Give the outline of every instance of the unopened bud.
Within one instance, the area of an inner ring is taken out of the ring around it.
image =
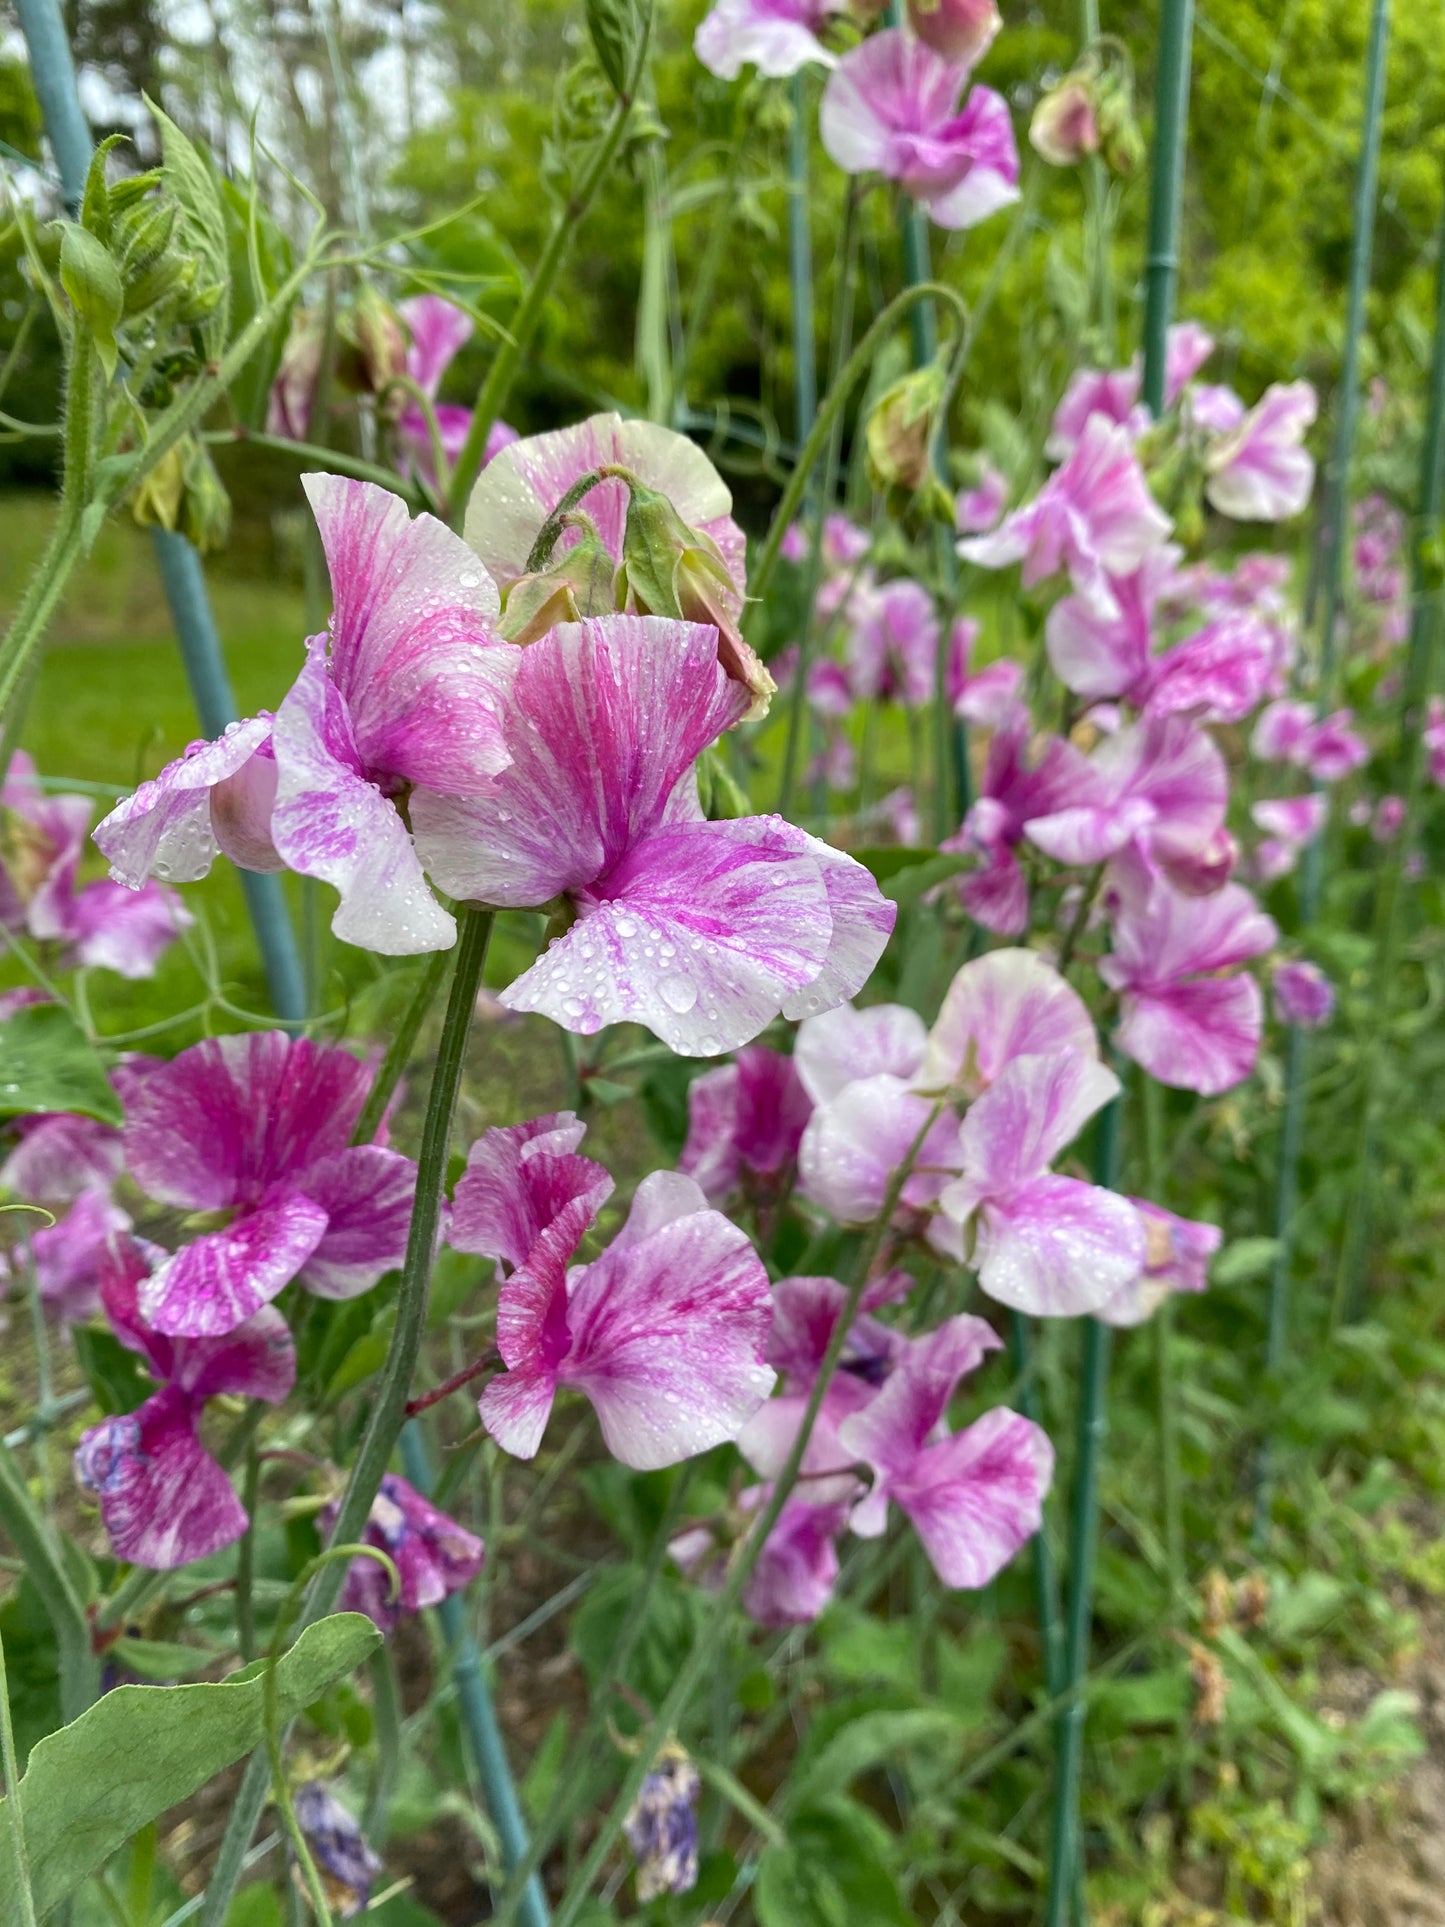
[[[982,57],[1000,29],[1002,22],[995,0],[907,0],[909,22],[917,38],[949,61],[973,67]]]
[[[578,539],[567,548],[559,540],[546,567],[520,577],[507,591],[499,632],[504,639],[522,646],[536,640],[560,623],[616,613],[613,560],[590,517],[578,511],[562,517],[563,530],[576,530]]]
[[[185,471],[185,458],[181,445],[175,445],[147,472],[132,497],[131,510],[135,522],[142,526],[156,526],[174,533],[178,526]]]
[[[266,433],[300,441],[308,438],[324,343],[324,326],[317,311],[298,308],[293,312],[290,328],[269,396],[266,424]]]
[[[943,362],[938,360],[901,378],[885,391],[870,414],[865,429],[868,475],[875,487],[883,491],[898,488],[915,494],[923,489],[933,475],[933,453],[945,383]]]
[[[203,556],[224,546],[230,534],[231,506],[228,494],[208,450],[203,443],[193,439],[187,444],[180,512],[180,529]]]
[[[61,223],[60,279],[80,325],[92,338],[108,376],[114,373],[118,353],[113,333],[123,311],[123,289],[119,271],[110,251],[81,225],[69,221]]]
[[[346,372],[354,386],[377,395],[393,380],[407,371],[407,338],[403,324],[393,308],[367,283],[363,283],[349,312],[342,322],[340,332],[344,342],[355,352],[347,360]]]
[[[1097,80],[1095,111],[1100,151],[1107,166],[1121,176],[1131,175],[1144,159],[1145,145],[1134,111],[1132,77],[1126,67],[1113,62],[1104,66]]]
[[[1100,144],[1094,77],[1091,72],[1081,69],[1071,73],[1043,95],[1036,107],[1029,127],[1029,143],[1045,162],[1058,167],[1073,166],[1085,157],[1098,152]]]

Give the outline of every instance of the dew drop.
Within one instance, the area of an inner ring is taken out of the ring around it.
[[[658,986],[659,994],[666,1005],[679,1015],[685,1014],[695,1007],[698,995],[696,987],[685,978],[676,974],[663,977]]]

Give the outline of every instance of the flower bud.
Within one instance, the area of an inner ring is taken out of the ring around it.
[[[908,18],[915,35],[945,59],[971,68],[980,60],[1002,26],[1001,17],[994,0],[908,0]]]
[[[894,491],[919,498],[924,513],[953,524],[954,499],[936,472],[933,455],[941,423],[941,411],[946,383],[942,358],[901,378],[883,393],[870,414],[865,429],[868,478],[883,493]]]
[[[1281,963],[1274,972],[1273,989],[1276,1012],[1281,1021],[1294,1027],[1312,1029],[1321,1027],[1329,1021],[1335,1007],[1335,990],[1329,979],[1319,967],[1307,960]]]
[[[119,225],[122,244],[121,265],[126,314],[140,313],[180,287],[185,265],[181,256],[170,249],[179,211],[173,201],[145,202],[127,215]]]
[[[231,508],[229,496],[207,447],[193,437],[185,446],[184,480],[180,506],[180,530],[203,556],[225,546],[230,534]]]
[[[1100,152],[1107,166],[1117,174],[1126,177],[1135,171],[1145,156],[1145,145],[1134,114],[1132,76],[1126,66],[1108,63],[1100,72],[1096,85],[1095,112]]]
[[[1035,152],[1048,164],[1059,167],[1071,166],[1099,150],[1100,142],[1093,75],[1082,69],[1069,74],[1045,93],[1036,106],[1029,128],[1029,141]]]
[[[324,345],[324,326],[317,311],[298,308],[292,314],[291,325],[269,396],[265,432],[293,440],[307,440]]]
[[[312,1780],[297,1786],[292,1798],[297,1823],[315,1862],[328,1902],[342,1919],[352,1918],[367,1905],[373,1882],[383,1863],[369,1846],[355,1817],[339,1803],[322,1782]]]
[[[617,585],[618,602],[638,613],[668,616],[716,628],[718,639],[718,661],[727,676],[747,687],[754,700],[744,720],[756,720],[766,714],[776,685],[764,664],[741,634],[740,621],[743,599],[713,538],[685,524],[667,497],[632,478],[628,484],[630,492]]]
[[[645,1904],[662,1895],[687,1893],[695,1886],[699,1872],[696,1804],[702,1789],[699,1774],[685,1751],[674,1741],[661,1748],[653,1769],[646,1777],[623,1826],[637,1862],[636,1888],[638,1901]]]
[[[172,447],[145,475],[131,499],[131,513],[139,526],[155,526],[174,532],[178,526],[185,471],[185,458],[180,444]]]
[[[396,311],[367,283],[362,284],[350,309],[340,324],[339,333],[343,344],[352,351],[338,363],[338,371],[352,388],[378,395],[395,378],[406,373],[408,344],[405,328]]]
[[[563,517],[562,528],[578,530],[579,539],[566,549],[558,542],[546,567],[517,579],[508,590],[498,633],[506,640],[521,645],[535,641],[560,623],[616,613],[613,560],[590,517],[579,511]]]
[[[77,323],[92,339],[108,377],[114,374],[118,356],[114,330],[122,315],[124,297],[120,273],[108,249],[81,225],[69,221],[61,223],[60,279],[74,311]]]

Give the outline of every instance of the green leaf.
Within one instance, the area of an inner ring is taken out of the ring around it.
[[[967,1728],[957,1715],[943,1708],[883,1709],[862,1714],[835,1734],[799,1776],[792,1791],[798,1802],[815,1801],[845,1790],[857,1776],[884,1761],[894,1761],[908,1747],[920,1744],[937,1750],[962,1738]]]
[[[1227,1287],[1249,1282],[1266,1274],[1273,1264],[1279,1248],[1279,1240],[1271,1237],[1254,1236],[1234,1240],[1222,1250],[1211,1267],[1211,1283]]]
[[[855,1802],[839,1800],[802,1812],[789,1824],[787,1844],[769,1846],[761,1857],[753,1901],[759,1927],[884,1927],[914,1927],[915,1917],[904,1903],[885,1860],[891,1837],[873,1814]]]
[[[224,1656],[219,1650],[198,1648],[177,1642],[150,1640],[126,1635],[114,1641],[108,1651],[130,1671],[149,1681],[165,1684],[202,1672]]]
[[[586,17],[588,29],[598,63],[614,91],[620,95],[626,91],[631,68],[635,58],[639,28],[635,7],[630,0],[586,0]]]
[[[113,375],[119,356],[114,331],[123,311],[124,293],[119,270],[104,244],[76,222],[61,222],[60,280],[75,311],[77,323],[92,339],[108,379]]]
[[[71,1724],[36,1744],[17,1792],[23,1818],[36,1911],[41,1917],[62,1903],[143,1825],[188,1797],[228,1765],[252,1751],[263,1737],[263,1661],[222,1683],[170,1687],[125,1685],[112,1691]],[[330,1685],[359,1666],[380,1641],[381,1634],[363,1614],[339,1614],[308,1627],[278,1664],[277,1701],[280,1718],[289,1719]],[[0,1927],[11,1927],[16,1916],[7,1900],[0,1905]]]
[[[102,1412],[108,1416],[134,1411],[155,1389],[135,1354],[122,1345],[111,1332],[93,1327],[73,1326],[71,1337],[80,1367]]]
[[[202,153],[156,103],[146,97],[146,104],[161,134],[164,183],[180,205],[186,248],[200,259],[199,289],[222,289],[222,300],[201,326],[209,351],[216,355],[227,342],[229,330],[229,267],[226,219],[215,177]]]
[[[53,1003],[25,1006],[0,1024],[0,1118],[43,1112],[76,1112],[119,1127],[125,1121],[122,1106],[108,1079],[101,1058],[69,1013]]]
[[[926,891],[968,867],[969,857],[926,847],[882,846],[856,852],[857,858],[874,876],[884,897],[901,905],[913,902]]]

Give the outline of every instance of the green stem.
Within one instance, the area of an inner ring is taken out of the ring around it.
[[[1057,1572],[1046,1521],[1034,1536],[1032,1544],[1036,1606],[1040,1627],[1045,1685],[1051,1701],[1064,1691],[1064,1645]],[[1010,1313],[1010,1345],[1012,1361],[1018,1381],[1017,1403],[1022,1415],[1035,1424],[1041,1424],[1032,1335],[1028,1317],[1017,1310]]]
[[[98,1693],[100,1672],[83,1603],[73,1585],[56,1542],[33,1503],[14,1455],[0,1442],[0,1523],[24,1562],[27,1574],[36,1587],[56,1638],[59,1654],[60,1694],[63,1721],[71,1723],[92,1704]]]
[[[15,1748],[3,1641],[0,1637],[0,1768],[4,1777],[4,1833],[10,1870],[5,1886],[18,1900],[18,1927],[36,1927],[36,1917],[30,1880],[20,1795],[21,1780]]]
[[[400,1773],[402,1704],[391,1644],[385,1641],[373,1655],[369,1664],[377,1754],[376,1769],[363,1823],[363,1830],[370,1843],[379,1849],[386,1840],[388,1812]]]
[[[410,1062],[417,1037],[454,957],[454,951],[436,951],[428,957],[422,976],[393,1034],[370,1089],[353,1134],[352,1144],[363,1145],[373,1141],[393,1095]]]
[[[790,81],[791,122],[789,133],[788,204],[789,271],[795,394],[795,436],[800,447],[811,428],[817,409],[816,360],[815,356],[813,258],[809,200],[806,68],[799,68]]]
[[[508,397],[518,369],[541,320],[545,303],[572,235],[585,218],[617,156],[648,57],[653,21],[653,5],[645,6],[635,57],[626,90],[618,96],[611,120],[582,179],[565,206],[558,213],[523,300],[492,363],[479,394],[468,433],[452,473],[448,502],[450,521],[458,527],[464,518],[467,502],[481,467],[488,435]]]
[[[761,1515],[737,1551],[725,1583],[700,1634],[640,1744],[619,1793],[554,1915],[554,1927],[572,1927],[583,1907],[662,1743],[677,1727],[700,1682],[708,1675],[731,1630],[731,1619],[759,1557],[795,1485],[814,1426],[874,1266],[882,1250],[898,1201],[927,1136],[943,1106],[935,1104],[892,1178],[879,1215],[859,1255],[848,1294],[820,1364],[798,1432]],[[498,1916],[498,1927],[511,1918],[504,1909]]]
[[[461,915],[455,968],[423,1125],[416,1191],[390,1349],[329,1542],[331,1546],[360,1540],[404,1420],[406,1399],[423,1337],[451,1132],[467,1039],[493,924],[493,912],[469,909]],[[200,1927],[221,1927],[241,1873],[244,1857],[265,1799],[270,1766],[263,1748],[252,1756],[236,1795],[200,1916]],[[345,1578],[344,1564],[334,1561],[315,1574],[303,1608],[302,1627],[333,1611]]]
[[[256,1516],[259,1492],[260,1460],[254,1438],[248,1443],[243,1484],[242,1503],[247,1516],[247,1525],[238,1546],[235,1594],[235,1613],[239,1653],[244,1663],[248,1664],[256,1657],[254,1586]]]
[[[301,462],[374,483],[412,503],[417,500],[417,491],[404,476],[344,451],[308,441],[297,441],[239,426],[231,429],[202,432],[200,439],[209,446],[252,447],[286,454]]]
[[[940,301],[953,308],[959,323],[961,336],[967,332],[968,310],[961,296],[942,284],[929,281],[902,291],[874,320],[828,391],[773,517],[763,549],[749,583],[749,599],[761,600],[770,581],[786,530],[796,518],[813,471],[854,387],[871,369],[880,346],[901,319],[922,303]]]
[[[1156,418],[1162,415],[1167,382],[1167,333],[1173,315],[1178,276],[1178,242],[1188,114],[1194,0],[1166,0],[1161,12],[1145,282],[1143,401]]]
[[[743,156],[743,140],[746,124],[745,95],[739,94],[734,137],[729,149],[727,170],[720,187],[703,257],[694,283],[681,345],[674,372],[674,390],[677,401],[685,407],[687,400],[687,379],[699,335],[713,313],[714,297],[736,211]]]

